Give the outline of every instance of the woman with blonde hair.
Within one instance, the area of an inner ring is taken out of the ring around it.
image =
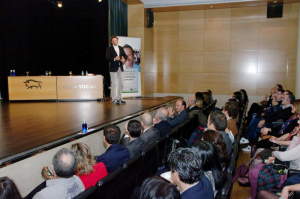
[[[106,167],[103,162],[96,163],[96,162],[91,153],[90,149],[86,144],[82,143],[76,143],[71,146],[71,149],[74,153],[77,161],[76,174],[81,180],[85,187],[85,189],[95,185],[98,181],[106,176],[107,176],[107,171]]]

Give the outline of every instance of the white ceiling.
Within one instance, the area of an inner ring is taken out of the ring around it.
[[[147,8],[162,7],[177,6],[190,5],[209,4],[224,3],[239,2],[254,1],[252,0],[140,0],[144,3],[144,7]]]

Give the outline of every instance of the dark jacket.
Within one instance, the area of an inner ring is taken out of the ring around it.
[[[126,146],[126,147],[128,150],[130,154],[130,158],[136,157],[136,156],[140,155],[144,148],[144,141],[139,137],[134,140],[130,141]]]
[[[127,148],[121,145],[117,144],[112,144],[106,151],[106,152],[101,155],[99,155],[96,159],[97,162],[102,162],[106,165],[108,172],[112,172],[123,165],[123,164],[129,160],[130,156],[129,152]]]
[[[141,141],[142,139],[144,143],[145,143],[144,148],[146,148],[154,143],[154,142],[159,140],[160,138],[160,133],[158,129],[153,127],[152,127],[148,129],[144,132],[143,133],[140,137]]]
[[[162,121],[154,125],[154,128],[158,129],[160,134],[160,136],[161,138],[166,136],[171,133],[172,129],[171,125],[166,121]]]
[[[123,63],[120,61],[114,61],[114,58],[117,57],[117,53],[114,48],[115,47],[111,46],[106,49],[106,58],[109,62],[109,72],[117,72],[120,67],[121,71],[123,71]],[[127,57],[122,47],[121,46],[117,46],[119,47],[119,51],[121,52],[118,54],[126,59]]]
[[[203,175],[203,176],[198,183],[185,191],[181,193],[181,199],[214,199],[214,194],[212,186],[209,180]]]
[[[183,122],[188,118],[188,114],[187,110],[184,110],[181,112],[173,118],[169,118],[168,121],[172,128],[173,127],[174,127]]]

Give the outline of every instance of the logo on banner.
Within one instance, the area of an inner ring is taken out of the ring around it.
[[[25,81],[24,80],[25,87],[28,89],[32,89],[34,88],[39,89],[37,88],[41,89],[42,87],[42,81],[32,80],[34,79],[30,79]]]

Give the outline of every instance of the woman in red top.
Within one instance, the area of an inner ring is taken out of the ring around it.
[[[71,150],[74,152],[77,162],[76,174],[81,180],[85,187],[85,189],[87,189],[92,186],[96,185],[98,181],[106,176],[107,176],[107,171],[106,167],[103,162],[96,163],[91,154],[90,149],[86,144],[82,143],[76,143],[71,146]]]

